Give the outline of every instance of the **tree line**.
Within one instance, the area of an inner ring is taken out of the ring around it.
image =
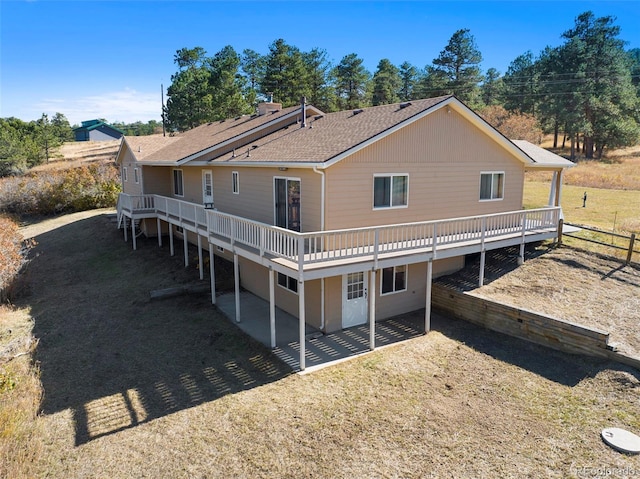
[[[0,118],[0,177],[22,173],[33,167],[46,162],[56,155],[56,149],[64,143],[75,139],[73,129],[64,114],[58,112],[51,118],[46,114],[42,114],[40,119],[27,122],[14,117]],[[162,122],[151,120],[146,123],[139,121],[132,123],[115,122],[110,124],[129,136],[149,135],[162,132]],[[100,120],[109,123],[106,119]]]
[[[578,16],[573,27],[562,33],[563,44],[556,47],[548,47],[536,55],[529,50],[513,60],[503,75],[492,67],[483,73],[480,67],[482,55],[469,29],[461,29],[455,32],[439,55],[427,66],[420,68],[406,61],[397,66],[387,59],[381,59],[373,73],[366,70],[363,60],[355,52],[347,55],[334,65],[325,50],[317,47],[305,52],[281,39],[274,40],[265,56],[248,48],[239,53],[229,45],[210,57],[202,47],[179,49],[173,59],[179,70],[171,77],[164,117],[169,131],[183,131],[207,122],[253,113],[257,102],[271,97],[285,107],[297,104],[304,95],[310,104],[328,112],[452,94],[481,113],[487,107],[493,107],[493,115],[503,107],[508,115],[521,115],[525,118],[534,118],[545,132],[554,133],[554,146],[558,146],[560,137],[571,145],[572,159],[580,148],[587,158],[601,157],[604,149],[636,144],[640,135],[640,48],[626,51],[613,16],[597,17],[590,10]]]
[[[66,117],[61,113],[56,113],[51,119],[44,113],[39,120],[27,122],[14,117],[6,118],[0,118],[0,177],[23,172],[32,167],[49,160],[53,155],[56,148],[66,141],[73,141],[74,137],[72,129]]]

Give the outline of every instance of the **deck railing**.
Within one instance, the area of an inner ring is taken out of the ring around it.
[[[121,193],[118,203],[118,214],[127,213],[132,216],[137,212],[154,212],[157,217],[204,230],[211,240],[222,240],[232,245],[240,245],[258,254],[287,259],[300,265],[310,264],[368,256],[377,259],[382,255],[413,250],[431,250],[434,254],[437,249],[451,245],[480,244],[495,238],[521,235],[523,240],[528,233],[539,232],[556,232],[561,208],[546,208],[422,222],[314,232],[300,233],[206,208],[201,205],[157,195],[132,196]]]

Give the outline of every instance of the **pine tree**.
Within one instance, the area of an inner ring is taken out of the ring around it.
[[[341,62],[332,70],[332,74],[336,95],[337,106],[339,110],[343,110],[363,107],[367,105],[367,96],[368,84],[370,80],[370,75],[363,65],[363,60],[358,57],[356,53],[351,53],[342,58]]]
[[[447,93],[453,94],[464,102],[477,103],[479,83],[483,80],[479,66],[482,60],[482,56],[469,29],[460,29],[454,33],[446,47],[433,62],[433,71],[428,72],[428,76],[434,77],[438,80],[445,80],[444,88]]]
[[[372,103],[374,106],[394,103],[398,102],[400,99],[399,93],[401,89],[402,85],[399,69],[395,66],[387,59],[382,59],[379,63],[376,71],[373,76],[373,88]]]

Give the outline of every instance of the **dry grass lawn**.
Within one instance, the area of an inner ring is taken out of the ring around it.
[[[119,140],[112,140],[108,141],[95,141],[67,142],[58,148],[49,162],[32,168],[31,171],[45,171],[55,169],[63,169],[80,166],[92,162],[113,162],[117,154],[121,141]]]
[[[0,435],[0,444],[15,443],[27,453],[1,456],[0,474],[9,477],[158,477],[407,478],[584,477],[589,470],[640,470],[639,458],[620,454],[605,446],[598,436],[602,427],[617,426],[639,432],[640,372],[618,364],[556,352],[437,315],[433,320],[434,330],[426,336],[308,375],[293,375],[265,349],[244,336],[211,306],[206,294],[151,302],[148,291],[197,279],[196,267],[183,268],[181,255],[172,258],[152,240],[142,240],[135,253],[103,213],[83,214],[68,223],[58,219],[24,231],[37,235],[38,244],[27,272],[30,287],[15,308],[39,340],[34,358],[39,366],[44,397],[38,419],[25,420],[31,431],[39,431],[37,445],[20,436]],[[2,332],[11,328],[14,312],[2,311],[0,318]],[[0,393],[2,405],[18,391],[20,380],[14,391]],[[615,289],[616,280],[606,284]]]

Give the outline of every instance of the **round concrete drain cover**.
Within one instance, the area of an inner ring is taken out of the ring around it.
[[[601,435],[604,442],[618,451],[630,454],[636,454],[640,453],[640,437],[630,432],[620,428],[606,428],[602,430]]]

